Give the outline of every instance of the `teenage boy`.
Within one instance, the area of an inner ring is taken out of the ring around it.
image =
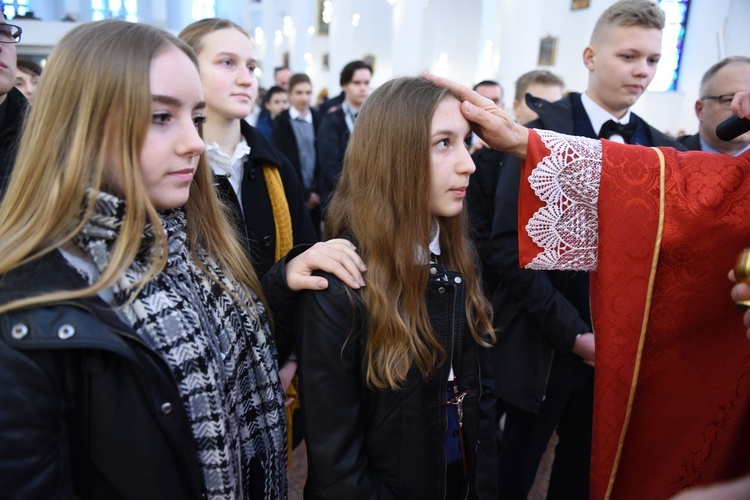
[[[0,19],[0,24],[4,25],[3,31],[4,35],[0,37],[0,199],[1,199],[10,176],[21,134],[28,101],[20,91],[15,87],[16,75],[16,44],[21,40],[21,29],[6,22],[4,15]]]
[[[677,141],[689,149],[726,154],[736,156],[747,150],[750,146],[750,132],[741,135],[730,141],[723,141],[716,136],[716,127],[723,121],[732,116],[731,105],[734,95],[738,92],[750,89],[750,57],[744,56],[733,56],[724,59],[710,67],[703,76],[700,85],[700,97],[695,104],[695,111],[699,121],[699,130],[697,134],[678,137]]]
[[[503,332],[495,349],[499,368],[496,378],[498,396],[505,402],[507,414],[499,463],[501,498],[525,498],[533,483],[540,460],[554,431],[559,437],[549,485],[549,498],[588,499],[593,406],[594,344],[589,305],[589,282],[587,273],[534,271],[518,268],[518,195],[521,161],[509,155],[503,167],[496,195],[496,207],[490,244],[492,264],[498,271],[499,282],[492,300],[496,314],[495,325]],[[573,93],[554,103],[529,96],[526,103],[540,116],[529,127],[594,138],[603,137],[614,141],[651,146],[680,146],[629,110],[652,81],[660,58],[664,13],[655,3],[647,0],[620,0],[603,12],[594,28],[589,45],[583,50],[583,62],[589,73],[588,86],[584,94]]]
[[[290,107],[279,114],[273,125],[272,142],[291,162],[294,167],[303,186],[304,197],[316,231],[320,238],[320,198],[317,185],[319,170],[316,157],[316,138],[320,122],[318,113],[311,108],[312,94],[312,87],[310,79],[306,74],[293,74],[289,81],[289,97]]]
[[[370,93],[370,83],[372,75],[372,67],[363,61],[358,60],[348,63],[342,70],[340,76],[340,84],[344,98],[341,106],[328,113],[323,117],[318,135],[318,160],[321,170],[320,183],[319,185],[324,217],[328,200],[341,173],[344,154],[359,111],[361,107]]]

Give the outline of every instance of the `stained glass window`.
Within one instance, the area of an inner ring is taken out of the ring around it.
[[[19,0],[17,1],[3,1],[3,11],[7,19],[11,19],[17,16],[24,16],[29,10],[29,0]]]
[[[138,22],[137,9],[137,0],[92,0],[91,3],[93,21],[112,18],[115,19],[120,19],[132,22]]]
[[[648,90],[657,91],[673,91],[677,89],[677,85],[688,14],[689,0],[660,0],[659,4],[665,13],[666,20],[662,43],[662,54],[655,77]]]

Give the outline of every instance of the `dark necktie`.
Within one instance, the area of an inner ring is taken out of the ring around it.
[[[613,120],[608,120],[603,124],[598,137],[608,139],[613,135],[621,135],[626,143],[630,144],[637,128],[637,121],[632,121],[627,124],[622,124]]]

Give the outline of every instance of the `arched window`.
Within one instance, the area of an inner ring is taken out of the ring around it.
[[[216,16],[215,5],[215,0],[192,0],[192,18],[195,20],[200,20],[206,18],[212,18]]]
[[[7,19],[11,19],[17,16],[24,16],[29,10],[29,0],[19,0],[15,1],[2,1],[3,8],[3,12]]]
[[[648,90],[657,91],[676,91],[679,73],[689,6],[689,0],[659,0],[660,7],[664,10],[666,17],[666,24],[663,32],[662,47],[662,54],[655,77]]]
[[[137,0],[91,0],[92,18],[94,20],[110,19],[108,18],[119,19],[134,22],[138,22],[137,7]]]

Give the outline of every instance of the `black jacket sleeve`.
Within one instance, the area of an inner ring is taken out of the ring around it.
[[[64,381],[55,380],[55,376],[30,357],[0,341],[0,432],[0,490],[5,498],[73,498],[73,485],[65,419],[66,402],[61,390]],[[45,358],[44,353],[35,354],[35,358]],[[6,316],[1,321],[8,321]]]
[[[369,467],[364,448],[364,433],[362,413],[362,394],[363,388],[353,307],[343,283],[327,273],[328,289],[313,292],[307,291],[301,294],[296,320],[298,335],[297,348],[301,390],[301,404],[304,409],[309,473],[305,498],[326,499],[389,499],[394,497],[387,487]]]
[[[506,309],[500,313],[506,317],[523,315],[536,326],[539,333],[558,351],[569,352],[573,347],[577,334],[590,331],[588,324],[581,317],[577,310],[552,283],[549,274],[545,271],[523,269],[519,267],[518,244],[518,236],[519,224],[523,224],[518,218],[518,204],[521,163],[519,159],[509,155],[505,160],[498,184],[495,199],[496,207],[492,233],[489,244],[492,267],[498,271],[499,287],[507,300],[500,306]]]

